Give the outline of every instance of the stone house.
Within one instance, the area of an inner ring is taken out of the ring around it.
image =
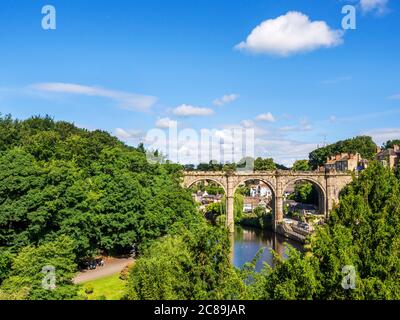
[[[361,170],[365,168],[366,164],[366,161],[362,159],[359,153],[352,154],[354,153],[341,153],[327,158],[325,165],[325,171],[336,171],[340,172]]]
[[[270,212],[271,210],[268,206],[266,201],[260,198],[250,197],[252,196],[248,197],[245,197],[244,199],[243,208],[243,212],[246,213],[250,213],[255,209],[258,207],[260,207],[264,208],[266,212]]]
[[[384,150],[377,150],[379,151],[376,155],[376,160],[380,161],[383,165],[388,166],[392,169],[393,169],[397,170],[399,166],[400,152],[400,146],[398,145],[394,145],[393,148],[389,148]]]
[[[205,191],[198,191],[198,192],[192,195],[195,201],[204,205],[207,205],[213,203],[221,202],[223,195],[211,195],[209,194]]]

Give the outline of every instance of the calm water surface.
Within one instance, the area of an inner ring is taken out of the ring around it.
[[[296,241],[291,240],[272,232],[248,227],[236,226],[235,229],[233,245],[233,264],[237,267],[242,267],[244,263],[251,261],[254,257],[260,248],[265,248],[262,257],[257,264],[257,270],[260,270],[263,262],[266,262],[272,266],[272,255],[269,249],[274,249],[281,257],[287,258],[286,253],[286,249],[289,245],[300,251],[303,250],[303,244]]]

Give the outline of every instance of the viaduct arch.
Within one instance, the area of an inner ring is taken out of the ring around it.
[[[284,192],[287,186],[299,180],[310,182],[319,190],[319,207],[321,212],[327,216],[332,209],[335,203],[338,203],[340,191],[348,184],[352,181],[352,175],[348,173],[332,172],[300,172],[280,170],[275,171],[255,172],[215,172],[185,171],[183,175],[183,186],[188,188],[199,181],[208,180],[212,181],[220,185],[225,190],[227,216],[226,220],[227,226],[232,233],[234,230],[234,195],[238,186],[249,180],[259,180],[264,182],[271,188],[273,195],[274,212],[273,219],[274,230],[283,220],[283,198]]]

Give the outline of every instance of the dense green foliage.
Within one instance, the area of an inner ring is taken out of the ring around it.
[[[259,273],[255,272],[255,261],[234,272],[232,268],[222,255],[228,251],[227,237],[223,235],[221,229],[201,229],[178,236],[164,238],[155,244],[138,263],[131,273],[128,296],[132,299],[193,299],[202,298],[285,299],[400,299],[400,209],[400,183],[392,171],[375,162],[341,193],[339,206],[334,209],[327,224],[319,229],[309,240],[306,252],[300,253],[293,249],[288,252],[290,259],[284,260],[275,253],[273,268],[267,265]],[[353,266],[356,272],[355,289],[346,289],[341,286],[347,274],[343,272],[343,266]],[[221,263],[216,266],[215,261]]]
[[[40,299],[71,299],[77,292],[70,282],[76,271],[76,263],[85,258],[100,254],[128,253],[134,243],[143,249],[156,239],[165,235],[179,232],[183,225],[187,226],[198,223],[202,218],[197,212],[189,192],[180,186],[181,166],[170,164],[149,164],[143,147],[133,148],[125,145],[105,132],[80,129],[69,123],[53,121],[50,117],[36,117],[23,121],[13,120],[8,116],[0,118],[0,282],[3,298]],[[40,272],[45,264],[55,265],[57,274],[57,289],[52,291],[42,289],[38,280],[44,275]]]
[[[199,191],[205,191],[210,195],[222,195],[225,193],[223,188],[218,184],[212,181],[201,181],[190,187],[192,193],[195,193]]]
[[[26,246],[51,241],[61,234],[68,234],[75,242],[76,253],[79,258],[95,254],[100,250],[111,253],[129,251],[133,243],[145,243],[166,234],[176,221],[192,221],[196,213],[190,194],[179,186],[179,166],[171,165],[152,165],[147,162],[145,154],[141,150],[125,146],[106,132],[96,131],[90,132],[63,122],[55,122],[49,118],[34,118],[20,122],[7,117],[0,119],[0,132],[9,132],[2,137],[0,148],[0,211],[0,247],[9,249],[16,252]]]
[[[208,163],[202,163],[198,164],[196,170],[201,171],[221,171],[223,166],[223,165],[215,161],[211,161]],[[193,170],[195,166],[193,164]],[[187,166],[186,168],[188,168]]]
[[[267,212],[264,207],[259,206],[254,209],[253,208],[253,212],[243,215],[238,221],[238,224],[245,226],[261,229],[273,230],[272,229],[272,212]]]
[[[400,140],[398,139],[394,139],[396,140],[389,140],[385,143],[384,143],[382,147],[385,149],[393,148],[394,145],[399,145],[400,147]]]
[[[211,161],[208,163],[201,163],[196,166],[192,164],[186,165],[184,167],[185,170],[190,171],[223,171],[229,173],[238,170],[244,170],[265,171],[272,171],[277,169],[282,170],[289,170],[286,166],[279,164],[275,163],[272,158],[260,158],[254,159],[250,157],[246,157],[237,163],[230,163],[222,164],[215,161]]]
[[[227,198],[223,197],[220,202],[210,204],[206,207],[205,212],[205,217],[214,224],[218,224],[222,226],[225,224],[226,212],[226,199]],[[235,193],[234,198],[234,214],[235,222],[240,222],[243,215],[243,211],[244,199],[243,195],[239,193]]]
[[[218,216],[219,217],[225,214],[224,207],[222,203],[221,202],[217,202],[215,203],[211,203],[206,206],[205,211],[205,215],[206,219],[210,221],[213,224],[217,224],[218,220]]]
[[[312,168],[315,169],[324,164],[329,156],[341,153],[359,153],[365,159],[372,160],[375,155],[377,146],[373,141],[371,137],[367,136],[358,136],[358,137],[336,142],[336,143],[317,149],[313,151],[309,154],[309,162]]]
[[[254,162],[254,170],[257,171],[272,171],[277,169],[277,167],[272,158],[265,158],[265,159],[258,157]]]
[[[234,196],[234,217],[236,222],[240,221],[243,215],[244,200],[244,196],[241,194],[236,192]]]
[[[181,166],[170,164],[149,164],[143,146],[136,148],[128,147],[105,132],[80,129],[69,123],[54,121],[50,118],[35,117],[24,121],[17,121],[7,117],[0,118],[0,299],[76,299],[78,289],[71,281],[76,271],[77,261],[101,253],[126,253],[134,243],[139,244],[141,256],[130,273],[127,290],[127,298],[132,299],[400,299],[400,182],[392,171],[374,162],[341,192],[339,205],[332,211],[329,221],[310,238],[306,253],[290,252],[288,261],[275,256],[274,268],[267,266],[259,273],[254,272],[254,261],[238,271],[228,261],[231,245],[226,228],[208,225],[198,212],[189,192],[180,186]],[[376,148],[369,137],[358,137],[316,150],[310,154],[310,164],[315,167],[322,163],[329,154],[340,152],[360,152],[363,157],[371,159]],[[344,290],[341,285],[343,277],[342,268],[347,265],[354,266],[357,276],[355,290]],[[43,266],[54,266],[57,280],[55,290],[43,289]],[[272,159],[255,159],[256,170],[273,170],[277,168]],[[255,219],[263,224],[272,217],[259,209],[254,212]],[[243,198],[239,191],[235,198],[236,215],[242,214]],[[224,202],[211,208],[223,218]],[[228,171],[235,169],[236,164],[213,168]],[[309,194],[309,186],[297,193],[304,198]],[[299,162],[294,170],[304,170],[305,162]]]
[[[77,287],[73,285],[71,281],[76,270],[74,247],[74,242],[68,236],[61,236],[51,242],[47,242],[37,247],[30,246],[23,248],[12,262],[12,267],[7,277],[4,281],[0,289],[0,299],[5,299],[14,300],[18,299],[45,300],[59,300],[72,299],[76,297],[77,291]],[[50,266],[54,267],[55,275],[55,288],[51,290],[44,288],[42,284],[46,276],[42,271],[44,266]]]
[[[4,279],[8,278],[9,275],[11,271],[12,263],[14,259],[14,255],[11,252],[4,248],[3,248],[1,249],[0,250],[0,284],[2,283]]]
[[[200,223],[194,229],[185,231],[178,235],[171,237],[165,237],[153,244],[137,262],[132,269],[128,284],[128,299],[145,299],[152,300],[165,299],[169,300],[174,299],[236,299],[243,298],[244,284],[234,270],[229,260],[230,243],[226,229],[209,226],[205,223]]]
[[[311,170],[311,167],[308,160],[296,160],[293,165],[291,169],[293,171],[307,171]]]
[[[391,170],[383,167],[377,163],[372,163],[367,170],[363,171],[358,178],[342,192],[339,206],[334,209],[327,225],[317,231],[308,244],[308,252],[302,254],[291,252],[289,260],[285,261],[276,256],[275,269],[267,267],[259,274],[252,274],[255,280],[250,286],[251,298],[256,299],[400,299],[400,183]],[[354,266],[356,273],[356,289],[345,290],[341,285],[344,275],[341,269],[347,265]]]
[[[314,187],[312,183],[306,182],[300,182],[295,185],[294,191],[294,195],[293,199],[297,202],[298,202],[306,204],[313,204],[318,205],[318,192],[316,188]]]

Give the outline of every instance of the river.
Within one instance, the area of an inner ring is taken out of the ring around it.
[[[258,272],[262,267],[263,262],[266,262],[273,267],[273,261],[270,249],[274,249],[281,257],[287,258],[286,249],[289,245],[300,251],[303,251],[303,244],[286,238],[280,235],[270,231],[262,230],[248,227],[236,226],[235,229],[233,244],[233,264],[237,267],[242,267],[244,263],[251,261],[254,257],[260,248],[265,248],[261,258],[258,262],[256,268]]]

